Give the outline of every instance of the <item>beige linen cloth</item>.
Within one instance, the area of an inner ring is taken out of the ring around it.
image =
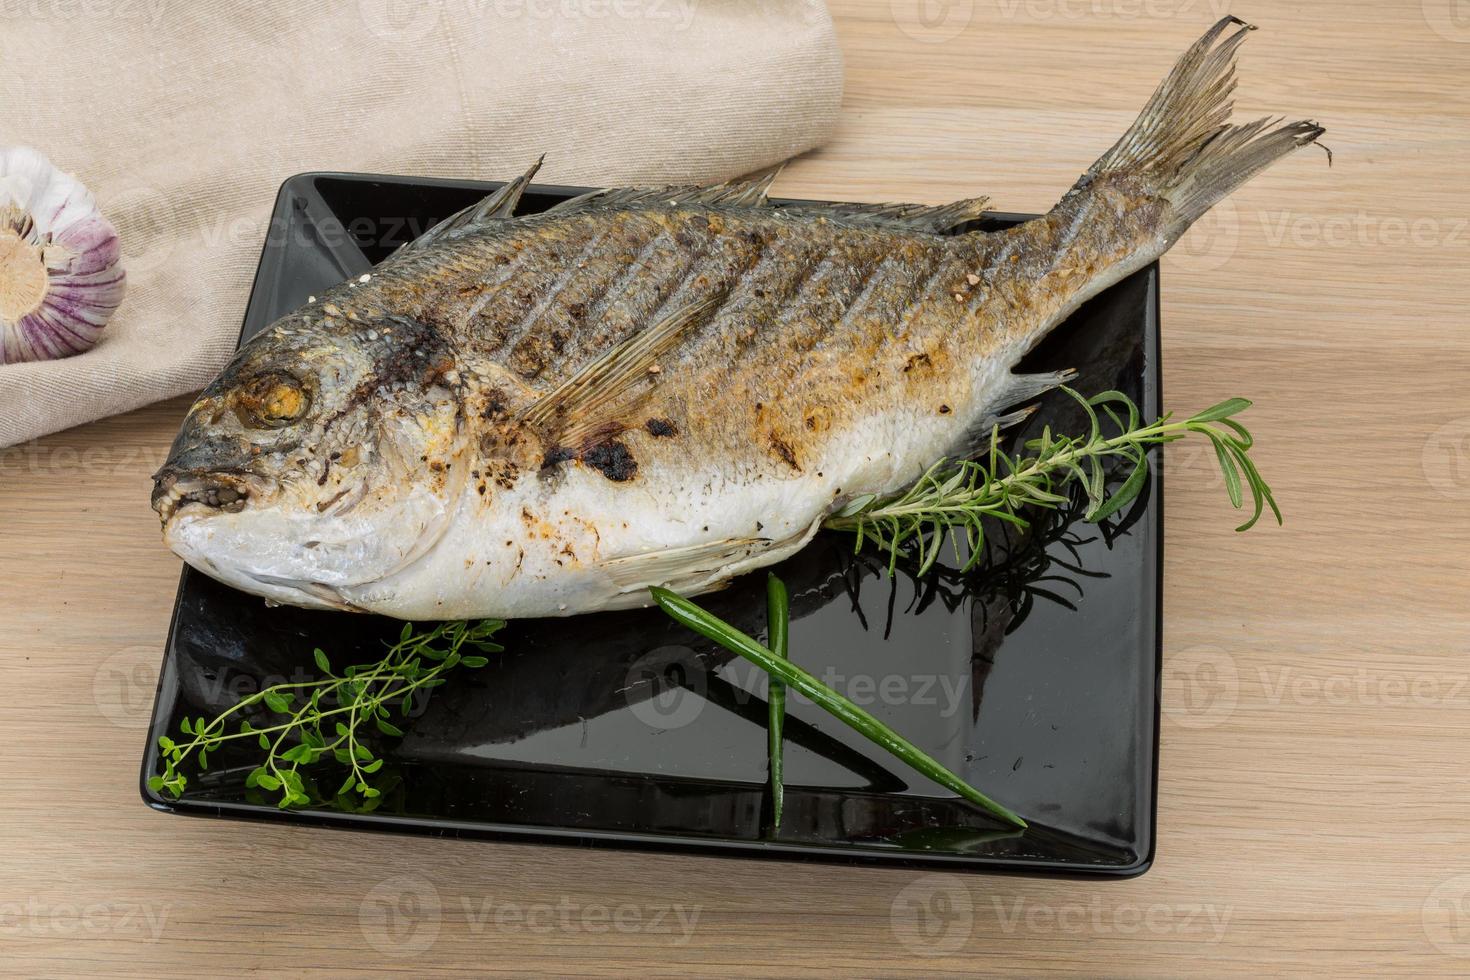
[[[834,125],[841,95],[841,61],[822,0],[320,0],[316,2],[207,2],[200,0],[36,0],[0,21],[0,142],[35,146],[88,185],[119,231],[129,283],[123,304],[92,351],[56,362],[0,365],[0,447],[204,386],[231,355],[277,188],[288,175],[309,170],[344,170],[491,179],[512,178],[544,151],[543,181],[595,185],[709,181],[764,168],[822,142]]]

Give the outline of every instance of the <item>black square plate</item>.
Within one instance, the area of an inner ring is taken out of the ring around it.
[[[1027,538],[996,537],[979,572],[886,576],[883,560],[853,553],[849,537],[827,534],[778,569],[793,594],[792,657],[977,786],[1031,820],[1031,830],[1012,836],[945,790],[916,775],[807,701],[793,695],[788,705],[785,814],[772,834],[766,788],[765,674],[679,628],[656,610],[513,623],[500,634],[508,652],[436,690],[401,739],[383,739],[387,789],[373,813],[345,812],[331,804],[283,811],[244,784],[256,747],[219,750],[178,801],[145,787],[160,763],[155,742],[187,715],[212,717],[262,686],[312,677],[312,648],[322,646],[337,664],[374,661],[399,624],[375,617],[268,607],[186,568],[181,580],[143,765],[144,798],[155,809],[184,814],[265,818],[352,828],[732,854],[998,870],[1127,876],[1145,871],[1153,855],[1157,752],[1162,491],[1159,468],[1127,515],[1102,527],[1045,515]],[[416,234],[499,184],[341,174],[306,174],[289,179],[281,189],[242,328],[242,342],[317,292],[369,268]],[[1076,367],[1081,392],[1120,389],[1137,401],[1150,421],[1159,414],[1158,268],[1152,265],[1088,303],[1028,357],[1026,369]],[[764,620],[764,576],[757,573],[700,602],[758,635]],[[1074,431],[1084,423],[1073,404],[1055,392],[1028,425]],[[580,190],[540,186],[525,195],[524,210],[541,210]],[[998,227],[1020,219],[997,214],[985,222]]]

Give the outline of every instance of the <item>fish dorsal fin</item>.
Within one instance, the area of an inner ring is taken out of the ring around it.
[[[831,204],[802,204],[785,206],[782,210],[807,215],[824,215],[842,223],[901,230],[935,233],[945,232],[980,217],[990,200],[986,196],[956,201],[945,205],[927,205],[900,203],[866,204],[835,203]]]
[[[590,362],[557,388],[533,402],[520,413],[519,420],[540,431],[550,447],[577,450],[629,427],[627,416],[647,392],[659,372],[658,359],[670,350],[691,326],[703,320],[723,298],[717,294],[677,309]]]
[[[780,165],[752,175],[713,185],[672,185],[660,188],[612,188],[590,192],[555,205],[550,211],[576,210],[592,206],[675,205],[719,205],[756,208],[768,206],[767,191],[781,170]]]
[[[510,218],[531,180],[540,168],[544,160],[544,155],[533,162],[525,172],[478,202],[442,220],[416,239],[403,247],[403,251],[419,249],[435,243],[449,233],[486,223]]]

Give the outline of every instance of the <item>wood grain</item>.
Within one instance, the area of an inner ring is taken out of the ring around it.
[[[1116,884],[963,876],[404,838],[166,818],[138,803],[135,774],[179,565],[160,545],[146,490],[186,403],[177,400],[0,453],[0,961],[5,972],[170,975],[263,971],[820,975],[1065,971],[1085,974],[1463,972],[1470,968],[1470,610],[1470,338],[1463,299],[1470,229],[1465,163],[1470,146],[1470,24],[1455,20],[1453,0],[1361,4],[1230,2],[1230,12],[1261,23],[1242,56],[1241,111],[1320,117],[1336,161],[1303,152],[1251,184],[1164,260],[1166,401],[1180,410],[1248,394],[1263,468],[1277,489],[1288,524],[1238,536],[1210,459],[1181,449],[1168,462],[1165,699],[1157,865],[1143,878]],[[1005,0],[924,4],[920,0],[842,0],[833,4],[849,76],[838,138],[786,170],[776,191],[790,196],[937,201],[986,192],[1004,210],[1043,210],[1123,128],[1173,57],[1220,13],[1224,0]],[[927,923],[948,955],[922,958],[903,941]],[[950,899],[950,917],[916,918],[903,910]],[[677,906],[697,917],[687,936],[677,918],[651,919]]]

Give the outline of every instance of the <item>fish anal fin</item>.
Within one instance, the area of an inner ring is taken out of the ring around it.
[[[624,593],[655,586],[663,586],[677,590],[697,584],[707,589],[712,577],[728,567],[752,558],[769,549],[776,542],[766,538],[732,538],[699,544],[638,553],[604,560],[599,566]]]
[[[525,172],[481,200],[442,220],[414,240],[403,246],[403,251],[422,248],[435,243],[450,233],[492,222],[511,218],[525,190],[544,161],[544,155],[533,162]]]
[[[594,441],[610,438],[629,426],[628,416],[656,385],[659,359],[679,342],[687,330],[704,319],[723,299],[718,293],[674,310],[585,365],[564,383],[527,406],[520,414],[520,420],[539,432],[550,446],[579,449]]]
[[[946,456],[957,459],[969,459],[989,451],[992,432],[996,429],[1004,430],[1026,421],[1038,409],[1034,403],[1015,410],[1011,407],[1035,398],[1073,379],[1077,372],[1071,369],[1032,374],[1008,374],[986,400],[991,407],[968,430]]]

